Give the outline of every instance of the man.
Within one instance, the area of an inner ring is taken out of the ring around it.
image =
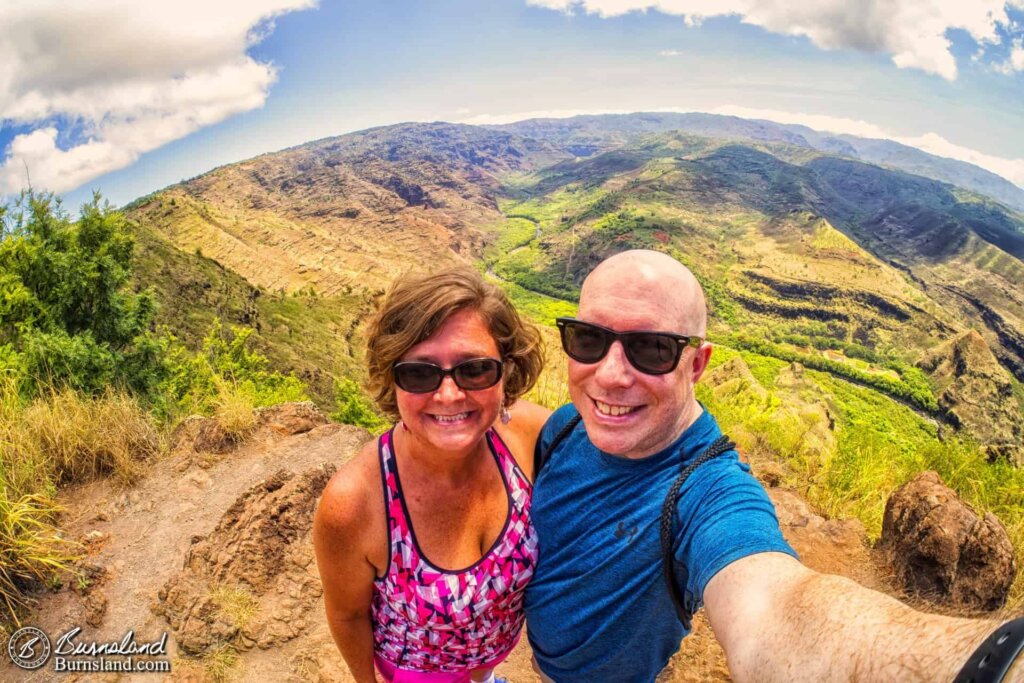
[[[686,268],[664,253],[631,250],[605,260],[584,281],[577,319],[559,321],[569,359],[568,376],[572,404],[557,411],[545,426],[538,448],[543,451],[578,411],[583,421],[567,435],[536,476],[532,516],[540,537],[540,561],[526,597],[528,633],[544,681],[649,683],[665,665],[686,633],[669,598],[659,544],[659,512],[668,489],[683,468],[721,435],[716,422],[695,399],[693,388],[707,367],[712,347],[705,342],[706,308],[700,285]],[[683,485],[674,522],[675,564],[685,566],[685,602],[692,611],[704,605],[713,630],[724,649],[732,676],[739,681],[952,680],[974,649],[997,624],[923,614],[844,578],[816,573],[804,567],[782,537],[773,508],[765,492],[732,450],[699,466]],[[622,335],[640,330],[668,333],[660,335]]]

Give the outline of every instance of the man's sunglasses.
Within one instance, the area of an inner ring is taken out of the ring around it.
[[[556,324],[559,329],[563,348],[568,356],[581,363],[590,364],[596,363],[605,357],[613,342],[621,341],[626,357],[633,367],[646,374],[656,375],[667,374],[676,368],[683,351],[688,346],[699,347],[704,341],[699,337],[652,331],[635,331],[619,333],[604,327],[571,318],[556,318]]]
[[[412,393],[426,393],[437,391],[446,375],[450,375],[457,386],[464,391],[484,390],[494,386],[501,380],[503,363],[494,358],[477,358],[464,361],[448,369],[443,368],[433,363],[414,361],[396,363],[393,368],[393,376],[396,385],[403,390]]]

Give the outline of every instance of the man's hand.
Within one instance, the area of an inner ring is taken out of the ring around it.
[[[715,575],[708,584],[703,597],[711,625],[726,654],[731,674],[738,681],[952,681],[971,653],[997,625],[998,621],[959,619],[918,612],[886,595],[867,589],[846,578],[813,572],[788,555],[767,552],[738,560]],[[1019,665],[1010,674],[1021,675]]]

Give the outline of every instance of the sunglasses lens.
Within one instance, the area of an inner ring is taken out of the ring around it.
[[[500,380],[502,367],[500,362],[494,359],[483,358],[468,361],[460,364],[453,368],[452,375],[457,385],[464,390],[479,390],[492,387]]]
[[[585,363],[593,363],[598,361],[607,353],[608,341],[607,335],[602,329],[581,323],[567,323],[562,328],[562,339],[564,349],[569,356],[578,361]]]
[[[672,370],[678,361],[680,353],[679,342],[672,337],[654,334],[637,334],[630,335],[626,344],[626,348],[629,359],[637,369],[650,374],[663,374]]]
[[[408,362],[394,366],[394,377],[396,385],[405,391],[413,393],[424,393],[436,390],[440,386],[443,373],[441,368],[433,364]]]
[[[605,357],[612,343],[616,340],[620,340],[624,346],[626,357],[632,366],[643,373],[656,375],[669,373],[676,367],[684,347],[673,334],[653,332],[630,332],[618,333],[589,323],[562,317],[558,321],[563,347],[568,356],[579,362],[590,364],[599,362]]]
[[[500,381],[502,372],[502,362],[488,357],[466,361],[455,366],[449,371],[431,363],[421,362],[401,362],[394,367],[394,383],[403,390],[412,393],[426,393],[436,391],[441,385],[444,375],[450,373],[455,383],[460,389],[472,391],[490,388]]]

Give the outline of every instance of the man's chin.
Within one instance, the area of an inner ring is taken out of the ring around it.
[[[631,430],[617,429],[601,425],[590,426],[585,424],[588,438],[595,447],[608,454],[623,457],[629,457],[636,450],[639,443],[639,438],[631,434]]]

